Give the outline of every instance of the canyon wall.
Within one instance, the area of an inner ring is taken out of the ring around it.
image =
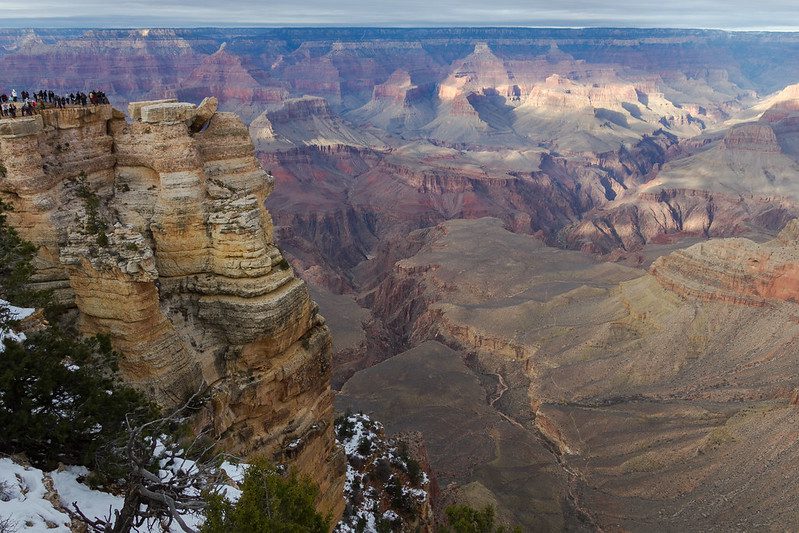
[[[494,503],[500,518],[529,530],[683,530],[776,529],[799,520],[794,504],[797,481],[785,474],[799,466],[799,453],[794,449],[799,351],[799,224],[792,220],[773,240],[758,242],[743,238],[711,239],[660,257],[648,271],[596,260],[587,254],[548,247],[534,237],[508,232],[498,219],[452,220],[408,234],[404,247],[399,245],[379,260],[390,264],[377,286],[359,299],[412,349],[357,373],[344,384],[336,400],[342,409],[367,409],[395,431],[413,424],[424,436],[439,483],[463,502]],[[449,421],[469,412],[469,420]]]
[[[130,121],[108,105],[45,110],[36,116],[0,121],[0,194],[14,209],[8,218],[24,237],[38,245],[36,284],[54,289],[59,300],[78,309],[82,332],[108,334],[121,355],[120,368],[125,378],[167,407],[180,404],[199,390],[208,390],[207,416],[197,424],[210,424],[225,450],[242,456],[263,455],[313,478],[321,488],[319,508],[338,517],[343,509],[344,457],[334,438],[331,384],[331,341],[328,329],[304,283],[296,277],[274,242],[272,220],[263,203],[273,186],[273,178],[259,167],[246,126],[232,113],[216,112],[216,99],[205,99],[200,106],[172,101],[140,102],[129,105]]]
[[[797,89],[784,86],[794,82],[797,34],[738,33],[690,30],[469,28],[423,29],[347,28],[245,28],[145,29],[121,30],[50,29],[0,31],[0,64],[5,73],[3,92],[49,88],[58,92],[103,90],[115,105],[152,98],[178,98],[198,103],[205,94],[217,95],[221,111],[236,112],[249,126],[261,162],[269,166],[281,186],[269,205],[286,255],[304,277],[338,292],[357,291],[351,270],[396,235],[454,218],[500,217],[512,231],[545,235],[548,244],[634,260],[646,249],[690,237],[771,235],[799,212],[794,204],[799,138],[796,134]]]

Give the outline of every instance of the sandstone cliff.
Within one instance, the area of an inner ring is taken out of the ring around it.
[[[198,389],[209,388],[207,424],[211,424],[226,450],[243,455],[263,454],[311,476],[321,486],[320,509],[338,516],[343,508],[343,456],[334,439],[330,366],[331,340],[325,323],[302,281],[296,278],[274,242],[272,220],[263,203],[273,186],[273,178],[263,171],[255,158],[247,128],[235,114],[216,112],[216,99],[207,99],[200,106],[172,101],[140,102],[129,105],[130,122],[109,106],[47,110],[37,116],[0,122],[0,194],[16,208],[9,218],[23,236],[39,246],[36,282],[57,290],[58,297],[79,309],[81,328],[87,333],[107,333],[123,356],[120,365],[125,378],[167,406],[181,402]]]
[[[762,244],[744,238],[714,239],[658,258],[652,266],[651,271],[660,284],[682,296],[708,301],[718,301],[762,307],[770,300],[799,302],[799,249],[796,238],[799,233],[799,221],[793,219],[780,233],[777,238]]]

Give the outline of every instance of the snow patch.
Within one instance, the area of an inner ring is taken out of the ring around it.
[[[58,509],[47,499],[48,491],[45,485],[45,475],[43,471],[32,467],[25,467],[7,458],[1,458],[0,463],[0,518],[9,519],[13,530],[21,532],[26,531],[49,531],[55,533],[69,533],[71,520],[67,514]]]
[[[24,308],[11,305],[8,301],[0,299],[0,310],[4,310],[10,320],[22,320],[32,315],[36,310],[32,308]],[[23,342],[26,338],[25,334],[16,332],[8,328],[2,328],[0,331],[0,353],[4,352],[5,346],[4,341],[7,339],[18,342]]]

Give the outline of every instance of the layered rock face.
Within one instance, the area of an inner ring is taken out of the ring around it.
[[[723,143],[725,148],[729,150],[742,150],[763,152],[770,153],[779,153],[780,150],[774,130],[767,123],[745,123],[732,128],[728,132],[725,136]]]
[[[799,130],[795,112],[798,102],[792,99],[770,106],[759,120],[735,124],[712,137],[676,143],[662,164],[654,166],[644,182],[623,191],[614,202],[586,214],[583,220],[563,232],[565,240],[592,251],[607,252],[614,249],[636,252],[645,245],[670,242],[689,236],[698,237],[752,235],[763,233],[773,235],[798,214],[796,200],[799,196]]]
[[[560,196],[578,182],[583,188],[564,216],[542,221],[540,203],[560,202],[560,197],[528,202],[520,216],[501,207],[480,212],[514,220],[508,226],[545,231],[551,244],[566,241],[570,246],[606,252],[630,251],[646,243],[685,234],[745,235],[750,227],[772,231],[786,221],[785,212],[767,209],[762,199],[781,195],[793,180],[790,160],[799,157],[799,122],[791,108],[799,91],[795,86],[759,101],[756,91],[765,94],[795,81],[786,59],[798,45],[785,36],[661,30],[423,29],[205,29],[185,30],[9,30],[0,32],[0,59],[9,89],[105,90],[113,102],[172,97],[196,102],[207,93],[218,95],[220,110],[236,112],[248,124],[262,159],[291,160],[299,148],[312,158],[317,147],[331,148],[326,157],[345,167],[350,156],[338,146],[372,151],[370,156],[392,158],[392,152],[402,152],[402,172],[423,181],[430,165],[436,175],[468,174],[529,176]],[[667,169],[660,155],[640,166],[605,167],[602,160],[632,150],[658,136],[671,136],[694,148],[703,143],[715,149],[669,154]],[[445,218],[459,216],[460,193],[448,185],[423,196],[422,202],[446,212]],[[347,235],[364,209],[349,204],[327,219],[332,234]],[[318,198],[294,209],[297,202],[275,202],[271,208],[279,221],[312,213]],[[538,159],[529,152],[538,152],[559,163],[537,174]],[[294,228],[294,234],[308,241],[321,225],[313,222],[308,229]],[[764,112],[761,122],[737,127],[722,141],[725,123],[753,122]],[[772,126],[780,152],[776,148],[762,122]],[[377,198],[381,205],[393,205],[393,195]],[[337,180],[318,171],[316,182]],[[700,200],[701,194],[713,190],[713,202]],[[635,197],[640,185],[652,179],[651,186]],[[660,202],[660,188],[675,201]],[[493,198],[481,197],[477,204],[493,204]],[[717,178],[704,168],[723,169]],[[325,267],[324,277],[341,277]],[[777,41],[784,53],[772,53]],[[740,193],[748,204],[736,205]],[[481,196],[482,179],[473,196]]]
[[[303,282],[296,278],[275,244],[271,219],[263,204],[274,182],[255,159],[247,128],[235,114],[216,112],[216,101],[209,99],[199,106],[171,101],[135,103],[130,106],[131,123],[109,106],[49,110],[32,118],[0,122],[0,158],[3,168],[0,192],[16,208],[10,219],[24,237],[39,245],[37,283],[57,288],[60,298],[77,306],[84,333],[107,333],[122,356],[120,364],[124,377],[168,407],[183,402],[193,393],[206,388],[211,393],[207,417],[225,450],[243,455],[261,454],[296,467],[300,473],[311,476],[321,487],[320,508],[337,516],[342,511],[343,457],[333,439],[329,332]]]
[[[799,302],[799,222],[794,218],[782,231],[775,240],[760,244],[747,239],[721,239],[695,245],[656,259],[650,271],[663,286],[683,296],[708,301],[721,301],[762,307],[770,300]]]
[[[649,272],[612,263],[597,263],[585,254],[547,247],[533,237],[508,233],[496,219],[450,221],[410,234],[408,246],[373,290],[360,298],[378,316],[399,330],[413,349],[354,375],[342,388],[341,407],[367,408],[394,430],[415,421],[427,441],[433,468],[444,486],[460,477],[459,497],[478,504],[496,503],[498,515],[529,529],[650,530],[780,529],[782,523],[796,523],[796,480],[785,474],[799,465],[795,433],[798,347],[797,250],[799,224],[791,222],[775,241],[760,244],[742,239],[712,240],[659,259]],[[516,473],[534,463],[536,474],[514,483],[509,495],[505,476],[490,473],[504,466]],[[478,429],[471,418],[451,425],[449,421],[465,412],[482,421]],[[441,381],[458,385],[440,389],[429,379],[447,371]],[[543,505],[542,491],[557,496],[557,504]],[[468,386],[465,376],[483,386]]]

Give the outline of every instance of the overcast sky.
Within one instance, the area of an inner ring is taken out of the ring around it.
[[[608,26],[717,28],[735,30],[799,30],[799,0],[482,0],[133,0],[27,0],[11,2],[0,0],[0,27],[42,27],[97,26],[101,27],[295,25],[449,26],[453,25],[482,26],[560,26],[567,27]]]

